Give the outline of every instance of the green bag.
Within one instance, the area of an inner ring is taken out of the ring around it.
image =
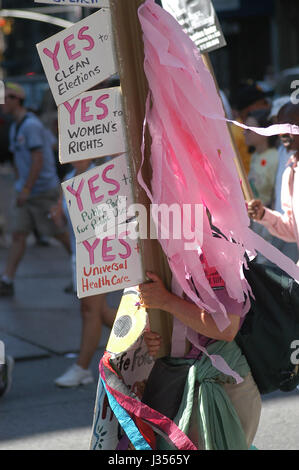
[[[261,394],[266,394],[276,390],[289,391],[294,390],[299,383],[299,349],[297,345],[298,354],[294,348],[294,341],[299,339],[299,284],[287,274],[275,265],[258,263],[252,260],[249,264],[249,270],[244,269],[244,274],[250,285],[255,298],[251,300],[251,307],[237,336],[236,341],[248,361],[253,376]]]

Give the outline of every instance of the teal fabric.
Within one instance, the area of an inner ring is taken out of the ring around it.
[[[221,384],[229,382],[236,383],[233,378],[222,373],[214,368],[209,357],[203,354],[200,360],[193,364],[195,360],[189,359],[182,359],[172,358],[174,364],[179,364],[190,363],[190,368],[181,404],[174,421],[185,434],[188,434],[189,427],[194,398],[194,394],[196,382],[200,383],[198,399],[198,414],[199,432],[204,442],[206,450],[248,450],[245,435],[238,416],[225,390]],[[246,358],[242,355],[241,351],[235,342],[231,342],[217,341],[207,347],[208,353],[220,355],[234,371],[244,378],[250,371]],[[158,438],[158,449],[165,450],[170,448],[168,443],[163,438]]]
[[[107,396],[111,409],[115,415],[120,425],[125,432],[131,442],[136,450],[152,450],[152,449],[142,435],[131,417],[122,407],[117,401],[113,395],[108,391],[106,385],[102,379],[102,383],[107,395]]]

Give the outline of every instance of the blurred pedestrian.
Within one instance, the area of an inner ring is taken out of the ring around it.
[[[283,213],[266,208],[260,199],[255,199],[249,202],[248,207],[248,213],[251,218],[268,229],[271,234],[288,242],[296,242],[299,247],[299,233],[298,229],[299,217],[299,184],[298,173],[299,147],[299,135],[285,134],[280,136],[284,146],[291,155],[288,165],[283,175],[281,197]],[[278,112],[277,121],[282,124],[287,123],[294,124],[299,126],[299,104],[286,103]]]
[[[12,214],[13,225],[12,230],[12,243],[10,247],[4,273],[0,281],[0,296],[14,296],[14,280],[16,272],[25,252],[27,237],[35,227],[40,235],[53,236],[62,242],[66,249],[70,252],[69,236],[66,227],[57,227],[49,216],[50,208],[57,202],[60,193],[53,152],[44,127],[38,118],[24,107],[25,91],[21,86],[15,83],[6,83],[5,92],[5,103],[2,107],[4,113],[10,114],[14,121],[10,129],[10,148],[13,154],[16,173],[16,181],[15,185],[16,195],[16,202]]]
[[[81,385],[85,385],[93,382],[94,380],[91,370],[89,368],[90,363],[98,347],[101,337],[103,324],[111,328],[113,324],[116,313],[115,309],[109,307],[107,303],[106,294],[90,296],[80,299],[80,309],[82,321],[81,342],[79,354],[77,361],[60,376],[55,381],[56,385],[62,387],[75,387]],[[57,205],[51,208],[52,217],[58,226],[62,225],[65,218],[68,224],[71,241],[72,255],[72,270],[73,278],[72,285],[74,290],[76,285],[76,240],[66,204],[65,198],[61,197]],[[72,163],[73,169],[65,177],[66,181],[86,171],[94,166],[89,159]]]
[[[266,109],[270,111],[270,104],[267,98],[267,94],[253,81],[249,81],[241,84],[232,99],[234,105],[232,105],[236,120],[244,124],[250,112],[261,109]],[[248,174],[250,169],[251,155],[246,144],[243,131],[240,127],[233,125],[231,128],[234,141],[243,163],[246,174]]]
[[[283,174],[288,164],[291,154],[282,144],[279,138],[277,149],[279,157],[278,162],[278,167],[276,175],[275,186],[275,193],[274,210],[283,213],[281,201],[281,194]],[[295,262],[297,261],[299,257],[298,248],[296,243],[285,242],[285,241],[275,237],[273,244],[278,249]],[[271,111],[269,115],[269,119],[273,125],[277,123],[277,116],[281,108],[286,104],[290,102],[290,96],[283,96],[277,98],[273,100]]]

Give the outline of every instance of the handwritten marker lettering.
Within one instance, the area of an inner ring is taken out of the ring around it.
[[[138,253],[136,249],[138,241],[130,239],[131,232],[135,232],[137,228],[137,222],[131,222],[124,230],[119,226],[116,234],[112,236],[106,236],[100,239],[95,237],[85,240],[81,243],[77,243],[77,286],[79,298],[91,295],[94,295],[136,285],[144,280],[140,255]]]
[[[83,7],[94,8],[109,7],[109,0],[35,0],[36,3],[50,4],[55,5],[68,5],[72,6],[77,5]]]
[[[112,88],[86,92],[59,106],[59,124],[60,134],[59,138],[60,148],[60,152],[59,156],[61,163],[71,162],[77,159],[82,159],[99,158],[100,156],[111,155],[124,152],[127,147],[125,136],[120,86]]]
[[[128,183],[131,179],[127,154],[123,154],[112,160],[106,163],[93,168],[61,184],[67,204],[68,209],[75,235],[78,242],[82,242],[93,237],[103,235],[103,231],[108,233],[109,228],[126,221],[126,213],[127,209],[133,202],[132,186]]]
[[[77,96],[81,93],[93,87],[117,72],[111,22],[110,9],[100,9],[99,11],[76,23],[72,26],[43,41],[37,45],[38,52],[54,98],[57,106]]]

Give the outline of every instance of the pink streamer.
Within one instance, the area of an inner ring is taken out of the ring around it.
[[[198,251],[185,251],[186,238],[165,240],[160,235],[159,240],[169,262],[170,268],[186,295],[194,302],[211,313],[220,331],[224,330],[229,324],[226,308],[215,295],[206,278],[199,256],[203,251],[209,265],[215,267],[224,281],[229,297],[242,305],[251,290],[243,274],[246,252],[253,257],[258,249],[262,254],[266,251],[273,261],[298,280],[299,270],[288,258],[279,256],[276,250],[259,237],[254,235],[249,228],[250,223],[234,161],[235,156],[228,130],[221,100],[216,89],[213,78],[204,63],[198,50],[173,17],[151,0],[147,0],[139,9],[139,17],[143,32],[145,57],[144,66],[150,89],[150,97],[147,104],[146,119],[152,137],[151,162],[153,173],[150,190],[145,184],[140,170],[138,180],[153,204],[165,204],[169,207],[173,204],[203,204],[212,213],[212,222],[223,233],[223,238],[214,238],[205,212],[202,227],[196,231],[191,215],[184,215],[183,223],[194,230]],[[263,135],[272,135],[276,133],[299,133],[298,127],[287,124],[272,126],[266,129],[250,128]],[[190,286],[191,277],[199,295]],[[161,227],[157,220],[157,234]]]
[[[230,120],[226,120],[244,129],[247,129],[264,136],[270,136],[282,134],[291,134],[298,135],[299,133],[299,127],[295,125],[289,124],[278,124],[272,125],[266,128],[258,127],[251,127],[241,123],[237,121]]]

